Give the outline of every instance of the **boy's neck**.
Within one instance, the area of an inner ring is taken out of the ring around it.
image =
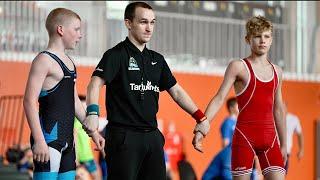
[[[252,54],[247,58],[250,59],[252,62],[257,63],[261,63],[268,62],[268,58],[267,53],[266,53],[262,55],[258,55],[254,53],[250,53]]]
[[[58,54],[65,54],[65,48],[61,40],[51,38],[50,40],[49,38],[49,42],[47,48],[48,51],[51,51]]]

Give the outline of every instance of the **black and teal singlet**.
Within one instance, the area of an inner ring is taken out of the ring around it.
[[[63,71],[64,77],[52,88],[48,90],[41,90],[38,101],[39,103],[39,114],[41,127],[45,140],[48,145],[49,149],[50,160],[45,163],[34,161],[34,170],[33,179],[36,180],[57,180],[55,179],[64,180],[75,179],[75,171],[76,167],[75,160],[75,154],[73,133],[75,112],[74,88],[76,77],[76,69],[75,65],[73,72],[54,54],[44,50],[42,53],[48,54],[50,57],[58,63]],[[33,145],[34,142],[31,136],[31,144]]]
[[[76,77],[76,69],[74,65],[74,71],[69,70],[67,66],[54,54],[47,51],[41,52],[50,55],[60,66],[63,70],[64,76],[54,87],[48,90],[42,90],[38,99],[39,105],[39,115],[42,129],[46,142],[49,143],[53,141],[58,141],[61,143],[69,142],[67,143],[69,144],[73,142],[73,132],[75,112],[74,89]]]

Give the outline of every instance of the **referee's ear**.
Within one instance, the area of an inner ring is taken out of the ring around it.
[[[125,24],[128,30],[131,30],[131,23],[132,23],[129,19],[125,19]]]

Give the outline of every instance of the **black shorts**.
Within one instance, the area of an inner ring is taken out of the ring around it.
[[[74,144],[72,143],[69,144],[65,142],[65,143],[60,142],[56,140],[49,143],[48,142],[50,159],[47,163],[42,163],[35,161],[34,162],[34,173],[33,177],[35,180],[40,179],[51,179],[49,178],[56,179],[74,179],[75,177],[75,171],[76,167],[75,160],[76,159],[75,152]]]

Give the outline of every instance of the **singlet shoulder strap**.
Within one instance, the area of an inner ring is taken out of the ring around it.
[[[65,74],[66,73],[71,73],[75,72],[75,68],[74,71],[69,70],[68,68],[58,56],[48,51],[43,51],[39,53],[43,53],[47,54],[53,59],[57,62]],[[74,66],[75,67],[74,63],[73,62],[68,55],[69,60],[70,59]]]
[[[64,69],[63,62],[61,61],[59,57],[58,57],[54,54],[48,51],[43,51],[41,52],[40,53],[40,54],[43,53],[48,55],[57,62],[62,69],[63,71]]]
[[[252,78],[256,77],[255,76],[253,69],[250,62],[249,62],[247,58],[244,58],[243,60],[248,68],[249,71]]]
[[[69,55],[66,55],[70,60],[72,63],[74,67],[74,73],[76,73],[76,66],[73,60],[72,61],[72,57],[71,59]]]
[[[274,64],[273,64],[269,61],[268,61],[271,65],[273,69],[274,73],[274,79],[276,82],[276,86],[278,86],[279,82],[279,77]]]

